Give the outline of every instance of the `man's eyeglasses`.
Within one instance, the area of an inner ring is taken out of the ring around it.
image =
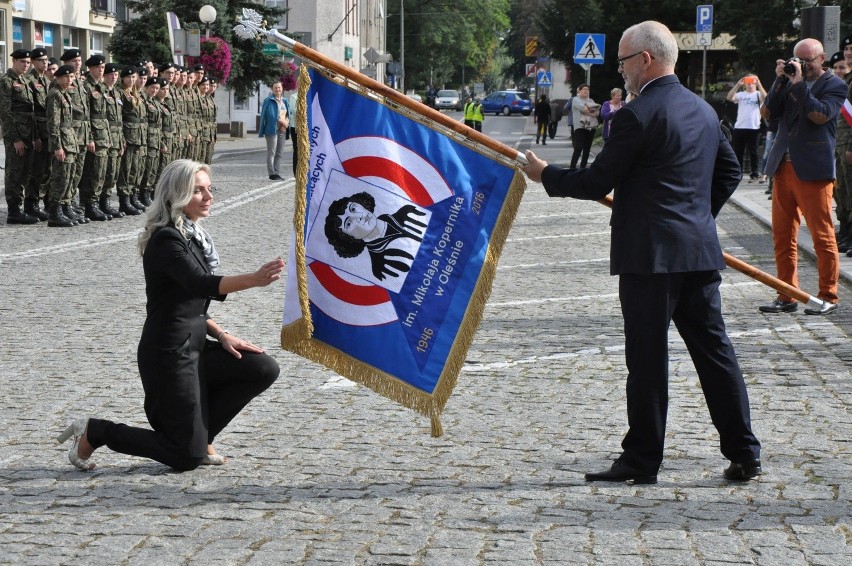
[[[800,58],[801,63],[810,63],[815,61],[820,57],[824,55],[824,53],[821,53],[811,58]]]
[[[623,67],[624,64],[627,60],[632,58],[646,51],[647,50],[641,50],[637,52],[628,56],[623,57],[617,59],[617,67],[619,68]],[[649,52],[649,58],[654,59],[653,54],[652,56]]]

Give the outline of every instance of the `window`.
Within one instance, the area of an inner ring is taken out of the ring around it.
[[[6,9],[0,9],[0,72],[4,73],[7,69],[7,63],[8,59],[7,55],[6,38],[5,31],[6,33]]]
[[[264,6],[272,8],[278,8],[284,10],[288,10],[288,4],[289,0],[264,0]],[[288,26],[288,15],[285,13],[278,22],[275,23],[272,27],[279,30],[287,30]]]
[[[250,100],[248,98],[242,99],[235,98],[233,105],[234,110],[250,110],[251,108]]]
[[[92,31],[90,34],[90,39],[89,46],[90,54],[102,54],[104,47],[104,33],[100,32],[96,32]]]
[[[101,12],[105,12],[116,13],[116,0],[91,0],[91,10]]]

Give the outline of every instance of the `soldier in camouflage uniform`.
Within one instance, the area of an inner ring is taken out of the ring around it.
[[[146,105],[147,127],[147,135],[146,140],[147,144],[145,164],[145,168],[140,186],[140,199],[143,203],[151,201],[161,156],[164,152],[162,137],[162,112],[161,107],[156,97],[160,89],[160,82],[158,78],[149,77],[146,82],[143,99]]]
[[[85,80],[81,77],[82,61],[79,49],[67,49],[60,58],[63,63],[74,67],[75,75],[68,93],[71,97],[74,116],[73,122],[76,130],[78,146],[77,157],[74,161],[75,169],[73,173],[71,201],[67,205],[63,203],[63,210],[66,216],[81,223],[88,223],[89,219],[83,213],[83,208],[76,205],[74,198],[77,194],[83,171],[85,151],[94,151],[95,147],[94,143],[91,139],[91,134],[89,124],[89,115],[88,98],[85,94]]]
[[[187,144],[184,151],[185,158],[195,160],[196,147],[198,135],[197,108],[196,110],[197,96],[197,91],[194,86],[195,82],[195,73],[188,69],[187,70],[186,80],[183,87],[185,106],[184,110],[185,122],[187,129]]]
[[[199,140],[197,161],[205,163],[209,165],[211,157],[210,149],[212,145],[213,135],[210,118],[212,110],[211,101],[207,94],[209,90],[209,81],[208,77],[204,76],[198,82],[197,90],[199,94],[200,117],[199,124]]]
[[[48,149],[52,156],[51,172],[48,184],[48,227],[68,227],[75,226],[79,223],[65,215],[65,207],[71,200],[73,174],[76,168],[75,161],[78,157],[78,142],[73,120],[73,102],[69,93],[74,76],[74,67],[65,64],[55,71],[54,87],[48,93],[47,106]]]
[[[29,50],[18,49],[11,54],[12,65],[0,80],[0,122],[2,126],[6,154],[5,171],[5,192],[8,209],[7,224],[38,224],[39,219],[24,212],[21,207],[24,202],[24,186],[28,178],[35,143],[41,144],[34,132],[33,97],[26,75],[31,63]]]
[[[212,129],[213,135],[209,150],[212,162],[212,156],[215,152],[215,146],[218,135],[218,124],[217,120],[218,112],[218,108],[215,99],[215,93],[218,86],[218,82],[215,78],[210,77],[209,82],[210,86],[208,94],[212,108]]]
[[[48,214],[40,209],[39,203],[44,199],[46,207],[46,196],[47,182],[49,177],[51,156],[48,147],[46,104],[49,83],[46,74],[49,63],[45,48],[36,48],[31,51],[31,58],[32,68],[28,75],[33,98],[35,134],[39,144],[34,143],[34,147],[40,144],[40,149],[36,149],[33,153],[30,171],[25,186],[24,212],[43,221],[48,219]]]
[[[121,211],[128,215],[139,215],[144,209],[137,208],[132,201],[137,200],[138,188],[142,163],[141,148],[145,141],[142,124],[146,117],[142,108],[143,102],[136,90],[137,70],[134,66],[121,71],[121,86],[119,99],[122,110],[122,122],[125,147],[118,176],[117,189]]]
[[[95,221],[103,221],[113,219],[111,215],[101,210],[99,204],[101,194],[105,181],[108,152],[111,143],[109,123],[106,114],[106,106],[107,102],[105,96],[106,88],[102,83],[105,67],[105,59],[103,55],[93,55],[85,63],[88,70],[84,83],[84,95],[87,99],[89,110],[89,126],[94,152],[91,148],[85,153],[83,170],[80,185],[80,201],[84,209],[84,215],[89,219]]]
[[[117,85],[120,69],[115,63],[110,63],[105,66],[103,81],[105,106],[104,110],[110,132],[109,141],[103,187],[100,194],[99,205],[100,209],[114,218],[124,217],[125,213],[113,207],[110,201],[118,177],[124,145],[122,126],[122,107],[119,103],[119,89]]]
[[[852,165],[850,161],[852,157],[852,127],[841,111],[837,124],[835,152],[837,169],[834,196],[836,203],[836,215],[840,224],[837,236],[838,251],[852,257],[850,250],[852,246]],[[829,64],[835,71],[850,86],[847,95],[847,100],[852,105],[852,36],[846,36],[841,42],[841,51],[833,56]]]
[[[164,164],[161,158],[161,168],[170,161],[176,159],[177,147],[180,143],[180,123],[178,113],[178,103],[174,93],[177,89],[176,82],[179,75],[174,64],[170,63],[164,63],[158,67],[159,77],[167,81],[168,85],[165,94],[161,85],[161,92],[157,94],[161,104],[168,110],[169,117],[168,117],[170,132],[166,137],[168,143],[169,149],[166,162]]]
[[[171,87],[170,80],[164,77],[159,77],[160,89],[157,94],[157,101],[160,107],[162,122],[162,145],[163,149],[156,169],[156,173],[154,181],[155,185],[164,167],[172,160],[171,152],[173,147],[173,138],[175,137],[174,124],[174,120],[172,111],[166,103],[169,100]]]

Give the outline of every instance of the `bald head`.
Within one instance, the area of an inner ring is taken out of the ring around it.
[[[800,58],[801,62],[802,75],[805,81],[814,81],[824,73],[823,64],[825,60],[825,55],[823,46],[821,42],[812,38],[804,38],[795,45],[793,52],[795,57]]]
[[[644,21],[629,28],[623,34],[622,41],[628,40],[632,51],[646,50],[653,57],[652,61],[666,74],[672,73],[678,57],[678,48],[676,40],[668,27],[658,21]]]

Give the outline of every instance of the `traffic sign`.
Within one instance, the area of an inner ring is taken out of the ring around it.
[[[534,57],[538,50],[538,37],[534,36],[529,36],[525,38],[525,55],[529,57]]]
[[[708,33],[712,34],[713,22],[713,5],[700,5],[696,7],[696,32],[700,34],[704,33]]]
[[[553,84],[552,79],[552,73],[545,71],[539,71],[537,74],[537,86],[542,87],[552,87]]]
[[[536,72],[536,64],[532,63],[527,63],[526,66],[526,77],[531,77],[535,76]]]
[[[575,63],[598,64],[604,64],[605,34],[577,33],[575,36],[575,46],[574,59]]]

